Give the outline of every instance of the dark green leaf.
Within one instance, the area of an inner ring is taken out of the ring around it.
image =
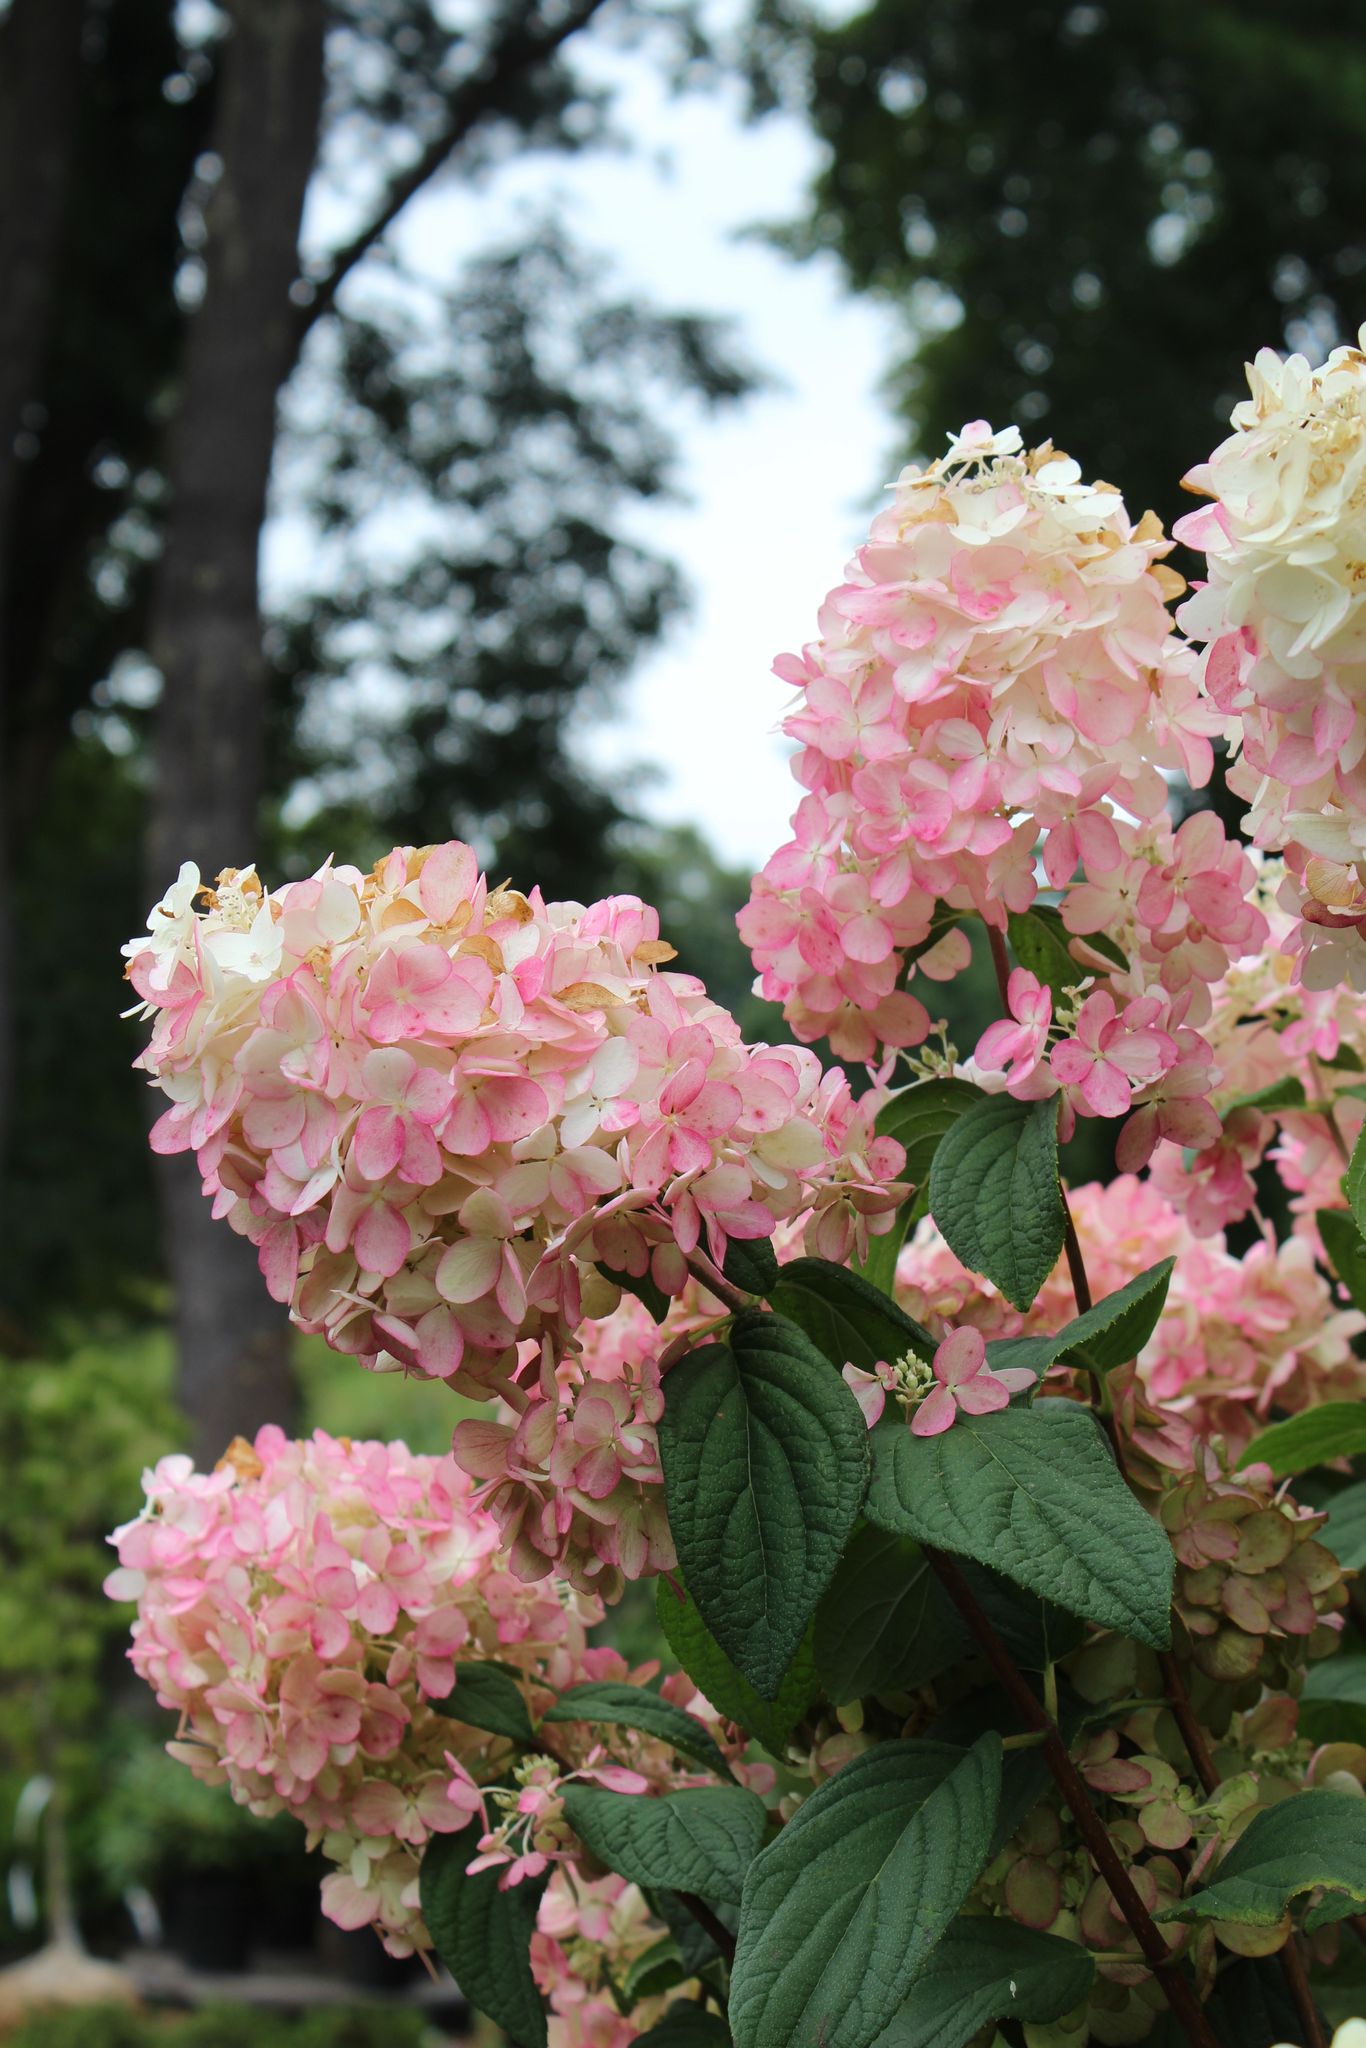
[[[776,1315],[737,1316],[727,1345],[711,1345],[684,1358],[665,1378],[665,1412],[658,1427],[668,1513],[683,1578],[714,1638],[759,1692],[774,1701],[819,1597],[829,1582],[859,1513],[867,1478],[868,1448],[864,1417],[849,1389],[801,1330]]]
[[[1366,1236],[1366,1126],[1364,1126],[1355,1144],[1343,1182],[1344,1193],[1359,1230]]]
[[[456,1687],[448,1697],[430,1703],[438,1713],[476,1728],[504,1736],[522,1746],[534,1741],[534,1729],[522,1690],[510,1669],[497,1663],[465,1662],[455,1664]]]
[[[568,1689],[543,1717],[543,1724],[581,1721],[620,1725],[648,1732],[670,1744],[676,1751],[729,1778],[730,1772],[724,1757],[707,1730],[689,1714],[644,1687],[613,1681],[584,1683]]]
[[[936,1347],[934,1338],[884,1294],[860,1276],[823,1260],[802,1258],[782,1267],[772,1306],[806,1333],[830,1362],[840,1368],[847,1362],[867,1371],[879,1360],[892,1362],[912,1351],[929,1363]]]
[[[657,1586],[656,1606],[659,1624],[677,1661],[721,1715],[744,1728],[780,1760],[784,1757],[792,1732],[805,1713],[818,1687],[810,1630],[797,1649],[773,1701],[764,1700],[716,1643],[690,1596],[679,1597],[673,1583],[662,1577]]]
[[[670,1298],[657,1286],[647,1270],[645,1275],[638,1277],[599,1262],[599,1269],[605,1277],[622,1290],[635,1296],[645,1306],[656,1323],[663,1323],[672,1304]]]
[[[1061,1357],[1097,1372],[1105,1372],[1136,1357],[1148,1341],[1164,1307],[1174,1260],[1170,1257],[1142,1273],[1053,1334],[994,1340],[988,1344],[988,1362],[993,1368],[1026,1367],[1040,1375]]]
[[[1278,1956],[1250,1959],[1232,1959],[1221,1967],[1205,2011],[1219,2041],[1240,2048],[1270,2048],[1302,2038],[1302,2020]]]
[[[1103,1372],[1135,1359],[1148,1342],[1164,1308],[1175,1260],[1169,1257],[1150,1267],[1066,1326],[1061,1334],[1067,1339],[1065,1355],[1076,1357],[1093,1370]]]
[[[732,2038],[726,2023],[717,2015],[695,2004],[681,2002],[674,2005],[654,2027],[637,2038],[641,2048],[650,2043],[650,2048],[729,2048]]]
[[[1256,1462],[1268,1464],[1277,1478],[1293,1475],[1343,1456],[1352,1456],[1366,1449],[1366,1402],[1329,1402],[1272,1425],[1253,1438],[1241,1456],[1238,1470]]]
[[[1084,1634],[1084,1623],[1078,1616],[1031,1592],[978,1562],[963,1558],[959,1566],[973,1594],[1014,1661],[1027,1671],[1039,1672],[1078,1648]]]
[[[885,1294],[892,1291],[899,1252],[927,1186],[932,1161],[941,1138],[963,1111],[982,1098],[982,1090],[968,1082],[949,1075],[916,1084],[898,1092],[884,1105],[877,1118],[878,1133],[896,1138],[906,1149],[907,1158],[903,1176],[912,1186],[913,1194],[898,1212],[892,1231],[871,1239],[868,1257],[860,1269],[864,1278]]]
[[[645,1894],[652,1913],[667,1927],[682,1957],[689,1976],[699,1976],[720,1960],[722,1952],[712,1937],[674,1891],[661,1887],[646,1888]],[[717,1917],[730,1926],[738,1920],[738,1910],[716,1906]]]
[[[1344,1210],[1319,1209],[1316,1213],[1316,1222],[1329,1260],[1335,1273],[1346,1288],[1355,1306],[1360,1310],[1366,1303],[1366,1242],[1352,1217]]]
[[[757,1794],[738,1786],[693,1787],[659,1797],[619,1793],[582,1781],[563,1786],[565,1814],[572,1829],[602,1863],[638,1886],[694,1893],[708,1901],[735,1904],[740,1900],[745,1873],[758,1850],[766,1825],[766,1809]]]
[[[950,1742],[965,1748],[990,1732],[1004,1737],[1029,1733],[1029,1725],[1000,1687],[990,1683],[951,1701],[923,1732],[927,1739]],[[1015,1835],[1053,1783],[1047,1762],[1039,1747],[1025,1747],[1004,1754],[1000,1798],[990,1856],[996,1856]],[[1085,1724],[1085,1703],[1060,1679],[1057,1700],[1057,1722],[1068,1749]],[[1042,1702],[1042,1686],[1031,1684],[1030,1691]],[[979,1568],[968,1566],[966,1570],[975,1574]],[[974,1591],[981,1590],[974,1577]]]
[[[623,1989],[625,2006],[629,2007],[648,1997],[659,1995],[686,1981],[690,1973],[678,1945],[671,1935],[666,1935],[637,1957],[627,1970]]]
[[[1328,1513],[1328,1523],[1317,1533],[1317,1540],[1328,1548],[1346,1569],[1359,1570],[1366,1565],[1366,1480],[1349,1486],[1334,1495],[1325,1503]]]
[[[1008,917],[1008,938],[1017,962],[1053,991],[1056,998],[1068,988],[1075,988],[1096,972],[1095,964],[1078,960],[1071,947],[1083,948],[1113,966],[1124,968],[1128,964],[1121,950],[1103,934],[1075,935],[1068,932],[1057,908],[1037,902],[1029,911]]]
[[[770,1239],[742,1240],[731,1239],[728,1244],[722,1270],[725,1278],[744,1292],[767,1299],[781,1271]]]
[[[1343,1044],[1331,1059],[1320,1059],[1320,1064],[1325,1067],[1360,1073],[1364,1067],[1360,1057],[1350,1046]]]
[[[988,1856],[999,1795],[1001,1758],[999,1737],[987,1735],[969,1751],[926,1741],[883,1743],[857,1758],[812,1795],[754,1864],[745,1883],[729,2016],[737,2048],[868,2048],[900,2008],[916,1976],[948,1927]]]
[[[1216,1868],[1212,1877],[1197,1892],[1154,1916],[1161,1921],[1225,1920],[1252,1926],[1274,1926],[1294,1898],[1319,1887],[1357,1906],[1366,1904],[1366,1799],[1324,1790],[1302,1791],[1256,1815]]]
[[[1169,1644],[1173,1555],[1164,1533],[1131,1495],[1092,1416],[1073,1402],[1049,1400],[976,1418],[963,1413],[939,1436],[919,1438],[898,1422],[873,1431],[874,1467],[866,1514],[880,1527],[994,1567],[1027,1588],[1083,1617],[1160,1648]]]
[[[1017,1309],[1028,1310],[1063,1248],[1065,1217],[1057,1169],[1057,1102],[1053,1099],[1024,1104],[1003,1093],[986,1098],[964,1113],[943,1138],[935,1155],[930,1178],[930,1209],[941,1232],[961,1263],[991,1280]]]
[[[912,1985],[907,2002],[878,2039],[875,2048],[963,2048],[989,2020],[1009,2018],[1036,2024],[1055,2022],[1086,2000],[1094,1978],[1094,1961],[1085,1949],[1072,1942],[1018,1925],[1010,1919],[960,1915],[947,1932]]]
[[[1366,1745],[1366,1655],[1338,1654],[1311,1665],[1306,1675],[1299,1708],[1298,1732],[1313,1742],[1348,1741]]]
[[[437,1951],[468,2000],[524,2048],[546,2048],[548,2022],[531,1970],[528,1951],[546,1879],[528,1880],[504,1892],[499,1889],[497,1868],[467,1876],[465,1866],[477,1853],[483,1824],[477,1820],[457,1833],[433,1836],[422,1857],[419,1882],[421,1910]]]
[[[867,1525],[855,1535],[816,1613],[815,1656],[823,1687],[835,1706],[881,1692],[909,1691],[934,1679],[964,1654],[968,1640],[964,1628],[915,1542]]]

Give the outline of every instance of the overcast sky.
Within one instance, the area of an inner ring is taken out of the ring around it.
[[[642,144],[637,155],[520,160],[498,175],[491,191],[437,188],[409,206],[397,228],[403,258],[445,282],[469,253],[560,197],[578,239],[609,256],[619,289],[635,283],[659,306],[734,316],[742,346],[778,385],[712,421],[680,403],[673,425],[682,438],[684,504],[640,509],[635,532],[681,565],[695,595],[690,617],[641,668],[623,696],[618,719],[581,737],[591,760],[624,771],[649,763],[659,775],[639,796],[640,807],[660,819],[696,821],[723,857],[754,867],[782,840],[798,793],[787,770],[785,744],[773,730],[788,694],[769,672],[774,656],[811,638],[819,600],[839,576],[893,467],[894,427],[876,392],[894,346],[888,317],[842,293],[833,263],[795,264],[739,233],[754,223],[798,214],[818,154],[801,124],[781,115],[747,127],[737,94],[668,98],[644,57],[594,56],[593,69],[619,82],[618,119]],[[310,238],[330,239],[347,224],[323,192],[310,204]],[[287,547],[267,539],[266,578],[287,578]]]

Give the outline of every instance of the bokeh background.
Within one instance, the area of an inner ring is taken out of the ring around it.
[[[293,877],[333,852],[365,866],[393,843],[466,837],[498,875],[578,899],[632,889],[660,904],[666,934],[757,1037],[781,1028],[753,997],[732,917],[792,808],[771,656],[802,641],[888,478],[971,416],[1017,422],[1172,519],[1182,472],[1211,448],[1257,345],[1325,353],[1366,318],[1366,7],[1361,0],[878,1],[866,10],[755,0],[0,0],[0,1831],[0,1963],[34,1950],[68,1901],[84,1942],[117,1954],[150,1899],[171,1941],[186,1898],[221,1933],[252,1898],[234,1971],[261,1935],[315,1949],[312,1873],[287,1841],[189,1785],[120,1676],[124,1616],[100,1600],[104,1531],[136,1509],[140,1466],[181,1443],[207,1459],[266,1419],[445,1445],[451,1397],[372,1378],[291,1338],[242,1244],[211,1223],[182,1161],[154,1175],[117,951],[184,859]],[[210,2018],[172,2048],[274,2047],[266,2022]],[[109,2018],[110,2035],[27,2032],[23,2048],[137,2048],[139,2022]],[[56,1788],[36,1837],[68,1852],[27,1897],[34,1780]],[[369,2048],[356,2015],[286,2030],[304,2048]]]

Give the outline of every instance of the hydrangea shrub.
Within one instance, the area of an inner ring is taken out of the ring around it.
[[[172,1752],[259,1814],[295,1813],[324,1857],[323,1909],[399,1954],[436,1955],[521,2048],[1077,2048],[1322,2046],[1321,1991],[1366,1932],[1366,1650],[1354,1595],[1366,1524],[1366,1046],[1366,353],[1340,348],[1321,369],[1260,354],[1231,437],[1186,479],[1208,502],[1176,529],[1209,567],[1189,596],[1159,524],[1059,452],[972,422],[929,469],[904,472],[802,653],[778,661],[802,800],[739,919],[764,994],[781,1001],[796,1044],[748,1045],[634,898],[570,905],[489,883],[464,845],[396,849],[368,875],[341,864],[273,889],[248,867],[206,886],[187,866],[127,953],[149,1040],[139,1063],[168,1100],[152,1145],[195,1154],[216,1213],[258,1247],[264,1283],[300,1324],[370,1370],[445,1379],[466,1401],[448,1456],[264,1430],[205,1475],[172,1457],[147,1474],[144,1512],[118,1532],[110,1594],[137,1602],[132,1661],[179,1722]],[[991,950],[999,1003],[960,1050],[931,1022],[937,989],[966,967],[974,931]],[[606,1604],[653,1578],[669,1674],[593,1643]],[[1065,1186],[1058,1155],[1082,1118],[1112,1127],[1114,1177]],[[1220,746],[1249,812],[1247,845],[1198,804]],[[865,1069],[858,1092],[808,1048],[819,1038]]]

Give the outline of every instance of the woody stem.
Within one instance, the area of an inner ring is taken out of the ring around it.
[[[1052,1776],[1077,1825],[1094,1866],[1107,1886],[1192,2048],[1217,2048],[1217,2039],[1184,1974],[1172,1963],[1166,1942],[1137,1893],[1067,1749],[1058,1726],[1033,1693],[954,1563],[943,1554],[927,1548],[924,1554],[950,1598],[978,1640],[987,1661],[1021,1719],[1041,1736],[1040,1748]]]
[[[1213,1796],[1222,1781],[1193,1707],[1178,1663],[1171,1651],[1158,1653],[1165,1697],[1206,1796]],[[1305,2030],[1305,2048],[1325,2048],[1324,2038],[1309,1989],[1302,1959],[1293,1932],[1279,1954],[1280,1965]],[[1084,1314],[1091,1304],[1091,1294],[1080,1244],[1069,1212],[1065,1238],[1069,1267],[1078,1310]],[[1102,1417],[1121,1475],[1128,1477],[1120,1433],[1113,1413],[1107,1412]]]

